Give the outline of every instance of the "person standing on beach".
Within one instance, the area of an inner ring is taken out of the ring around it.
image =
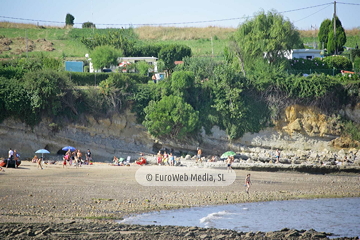
[[[228,157],[226,163],[227,161],[227,168],[228,172],[231,171],[232,173],[231,163],[232,165],[233,160],[233,156],[230,156]]]
[[[8,159],[6,164],[6,168],[8,168],[8,166],[11,160],[12,162],[14,153],[12,149],[10,147],[8,154]]]
[[[42,164],[43,159],[41,156],[39,159],[38,157],[37,164],[37,168],[42,169],[43,169]]]
[[[251,174],[247,174],[246,178],[245,179],[246,193],[249,193],[249,189],[251,184],[250,175]]]
[[[169,160],[170,166],[174,166],[174,163],[175,159],[172,153],[170,153],[169,158]]]
[[[276,162],[274,163],[281,163],[279,162],[280,156],[280,151],[278,148],[276,151]]]
[[[161,151],[160,149],[157,155],[157,162],[159,166],[162,164],[162,160],[163,156],[161,152]]]
[[[91,155],[92,155],[90,149],[88,149],[86,155],[86,164],[90,165],[90,161],[92,160]]]
[[[201,158],[202,152],[201,148],[198,147],[197,150],[197,157],[196,162],[200,161],[201,163]]]
[[[77,160],[78,158],[78,164],[80,168],[82,165],[82,154],[80,150],[81,149],[78,149],[76,154]]]

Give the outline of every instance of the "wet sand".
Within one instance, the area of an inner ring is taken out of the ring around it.
[[[134,164],[130,166],[113,166],[103,163],[96,163],[78,168],[73,167],[63,168],[60,163],[53,165],[45,165],[43,170],[37,168],[36,164],[24,160],[19,168],[4,168],[5,172],[0,172],[1,185],[0,189],[0,223],[50,223],[54,224],[63,223],[112,223],[129,215],[144,212],[196,206],[261,201],[282,200],[306,198],[360,197],[360,178],[358,173],[314,174],[291,172],[270,172],[235,170],[236,176],[235,182],[229,186],[217,187],[176,187],[172,186],[162,187],[146,187],[139,184],[135,179],[136,169],[148,167]],[[251,173],[252,184],[248,195],[245,191],[244,180],[247,173]],[[158,166],[163,169],[167,166]]]

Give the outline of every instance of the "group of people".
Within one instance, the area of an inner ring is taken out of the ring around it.
[[[8,158],[6,163],[6,167],[7,169],[9,165],[10,165],[12,161],[15,161],[15,169],[20,163],[20,156],[16,149],[12,150],[12,148],[10,148],[8,154]]]
[[[165,150],[163,154],[160,149],[157,155],[157,161],[158,165],[164,165],[175,166],[177,165],[177,161],[176,161],[175,157],[172,152],[169,155]]]
[[[92,155],[90,149],[88,149],[85,155],[85,160],[83,157],[83,153],[78,149],[74,150],[76,151],[71,151],[70,148],[65,154],[63,158],[63,168],[65,167],[74,165],[76,167],[81,167],[82,165],[83,164],[90,165],[92,160]]]

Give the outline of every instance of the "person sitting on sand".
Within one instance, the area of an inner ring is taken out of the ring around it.
[[[146,164],[146,159],[143,157],[139,157],[138,160],[135,161],[135,163],[139,165],[143,165]]]
[[[120,166],[119,165],[119,159],[115,156],[114,155],[112,162],[113,160],[114,165]]]
[[[39,156],[35,155],[32,160],[32,163],[37,163],[38,157]]]

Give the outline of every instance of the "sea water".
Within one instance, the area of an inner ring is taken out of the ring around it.
[[[194,207],[186,209],[170,210],[165,210],[132,216],[117,222],[129,224],[154,225],[199,226],[197,227],[228,229],[245,232],[253,232],[260,231],[264,232],[280,230],[284,228],[303,230],[315,229],[320,232],[334,233],[333,237],[360,237],[360,198],[337,198],[331,199],[295,200],[245,203],[199,207]]]

